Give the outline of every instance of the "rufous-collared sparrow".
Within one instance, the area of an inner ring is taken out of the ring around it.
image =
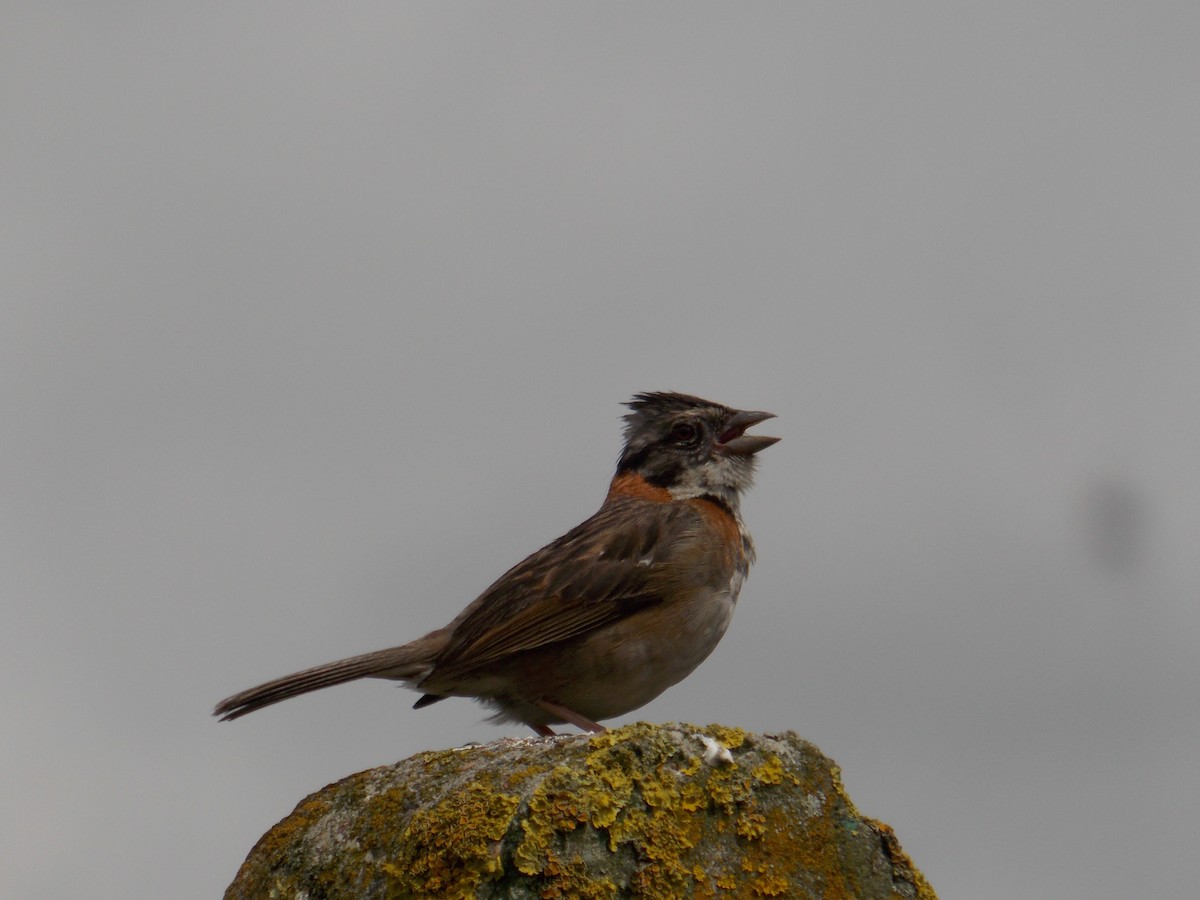
[[[398,680],[424,693],[414,706],[419,708],[451,696],[472,697],[498,710],[493,719],[524,722],[540,734],[551,735],[550,724],[568,722],[588,731],[603,731],[598,722],[639,708],[691,673],[711,652],[725,632],[755,550],[740,514],[740,494],[751,486],[755,454],[779,439],[745,434],[745,429],[774,415],[758,411],[741,411],[680,393],[658,392],[635,395],[626,418],[625,445],[605,500],[594,516],[510,569],[445,627],[402,646],[347,658],[276,679],[223,700],[213,712],[226,721],[293,696],[364,677]]]

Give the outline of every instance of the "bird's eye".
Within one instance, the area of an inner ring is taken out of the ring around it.
[[[670,434],[670,438],[672,442],[680,445],[691,445],[697,442],[700,436],[700,429],[696,425],[689,423],[680,423],[675,425]]]

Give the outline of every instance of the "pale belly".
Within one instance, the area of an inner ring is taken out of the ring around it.
[[[555,701],[595,721],[611,718],[639,708],[688,675],[708,657],[726,631],[734,611],[734,594],[724,591],[711,593],[680,608],[655,608],[638,613],[587,638],[579,644],[564,669],[574,670],[554,687]]]

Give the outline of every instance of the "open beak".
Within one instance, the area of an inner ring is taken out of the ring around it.
[[[781,438],[768,436],[745,435],[746,429],[760,422],[775,417],[775,414],[761,411],[738,411],[725,423],[725,428],[717,438],[716,448],[728,454],[747,456],[752,455],[778,442]]]

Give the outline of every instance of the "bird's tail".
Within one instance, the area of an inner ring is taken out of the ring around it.
[[[430,672],[433,658],[445,639],[438,631],[402,646],[351,657],[321,665],[278,678],[228,697],[216,706],[213,713],[223,721],[232,720],[259,709],[296,696],[324,688],[367,677],[378,677],[415,683]]]

